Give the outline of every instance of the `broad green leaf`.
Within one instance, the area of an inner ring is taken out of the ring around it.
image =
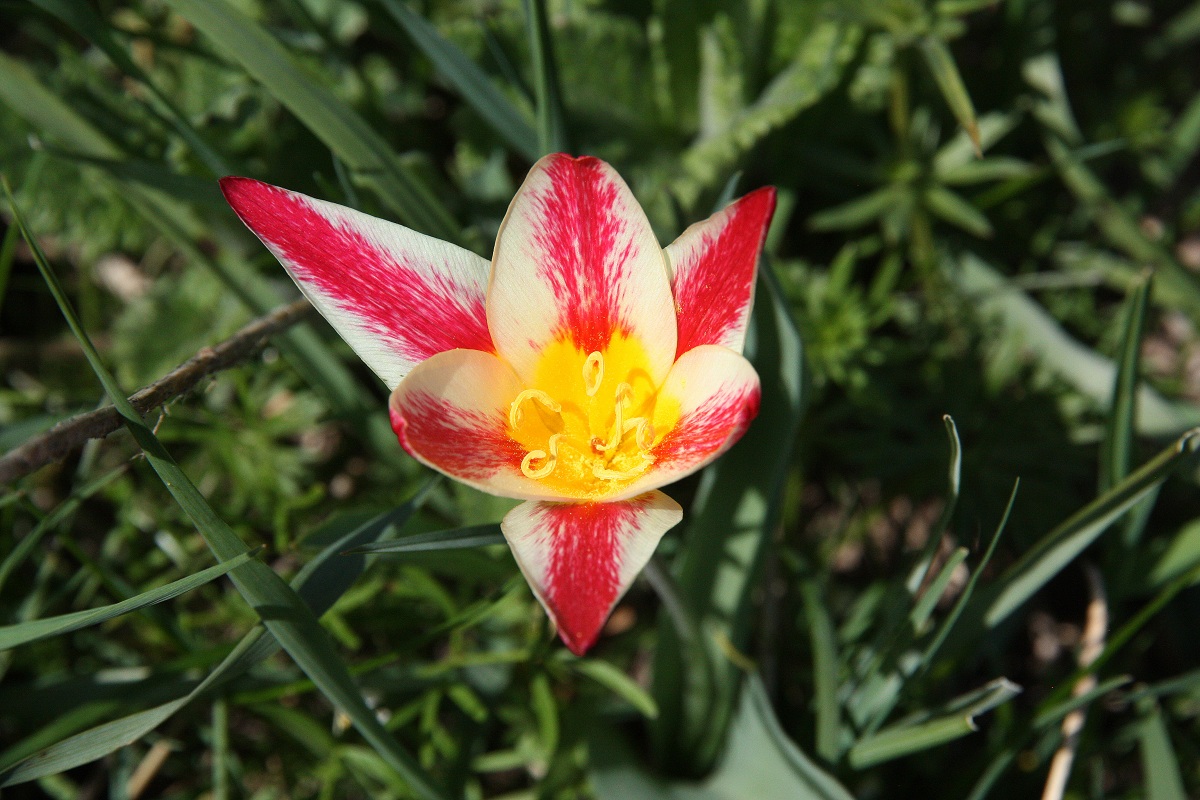
[[[0,652],[46,638],[63,634],[102,622],[176,597],[227,573],[252,558],[252,553],[244,553],[236,557],[155,589],[148,591],[114,604],[8,626],[0,626]]]
[[[325,696],[346,714],[366,739],[419,796],[439,800],[444,797],[415,761],[385,729],[367,705],[312,610],[272,569],[252,558],[228,572],[237,589],[258,614],[269,631]],[[35,239],[27,229],[22,215],[4,184],[19,228],[34,254],[35,262],[92,368],[155,472],[194,524],[217,559],[224,563],[249,551],[235,533],[220,519],[137,413],[103,363],[79,321],[67,297]]]
[[[919,43],[919,49],[948,106],[973,143],[977,156],[982,154],[981,140],[979,128],[973,103],[967,91],[953,57],[945,42],[933,35],[922,37]]]
[[[759,678],[753,675],[746,680],[719,765],[707,779],[700,783],[684,782],[671,783],[645,770],[628,746],[609,729],[597,729],[589,735],[591,756],[591,781],[599,800],[785,800],[853,800],[850,792],[799,750],[782,729]]]
[[[881,730],[857,743],[849,752],[849,762],[858,769],[932,748],[977,731],[975,717],[1011,699],[1021,692],[1021,688],[1003,677],[976,691],[955,700],[941,712],[928,712],[913,721],[899,723]]]
[[[223,0],[168,0],[167,4],[213,41],[222,52],[240,65],[298,118],[356,174],[363,178],[405,222],[421,232],[454,242],[461,238],[461,231],[447,209],[432,193],[395,155],[388,144],[352,109],[323,87],[298,70],[279,41],[256,22]]]
[[[496,524],[486,524],[411,535],[399,539],[362,545],[346,551],[347,554],[388,554],[468,548],[499,544],[507,542]]]
[[[742,670],[729,656],[746,647],[749,640],[751,596],[757,584],[760,560],[781,512],[783,490],[791,465],[791,453],[803,406],[802,343],[773,273],[764,263],[746,351],[761,377],[762,399],[759,415],[743,439],[702,475],[688,533],[677,567],[679,595],[688,613],[698,621],[701,642],[714,669],[712,685],[690,679],[684,672],[699,667],[696,657],[685,654],[672,622],[662,619],[653,690],[660,712],[653,731],[657,748],[702,774],[715,761],[734,710]]]
[[[441,35],[436,28],[414,11],[402,0],[382,0],[384,7],[435,66],[440,74],[451,83],[467,103],[518,153],[532,162],[543,154],[539,146],[538,134],[519,110],[492,82],[486,73],[472,61],[453,43]]]
[[[1125,513],[1149,494],[1182,462],[1193,454],[1200,445],[1200,429],[1193,429],[1047,534],[1009,568],[990,590],[991,599],[984,614],[984,622],[990,629],[1000,624],[1069,563]]]
[[[998,320],[1005,335],[1021,342],[1045,368],[1067,381],[1102,408],[1107,408],[1112,401],[1112,389],[1117,373],[1117,365],[1071,337],[1043,307],[977,256],[967,253],[956,263],[946,264],[946,274],[984,318]],[[1170,401],[1148,386],[1141,386],[1137,394],[1137,428],[1140,433],[1150,436],[1176,435],[1200,422],[1200,412],[1195,407]]]

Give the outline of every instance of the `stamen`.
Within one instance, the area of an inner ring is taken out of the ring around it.
[[[648,418],[642,417],[634,417],[625,421],[622,434],[625,434],[632,430],[636,429],[635,440],[638,449],[644,454],[652,448],[654,440],[654,429],[652,424]]]
[[[522,418],[522,404],[527,400],[536,400],[552,412],[561,415],[562,408],[560,404],[544,391],[535,389],[526,389],[519,394],[510,406],[509,418],[510,426],[515,430],[519,425]]]
[[[541,450],[533,450],[526,454],[522,461],[521,466],[522,473],[528,477],[535,479],[541,479],[551,474],[557,465],[559,441],[565,434],[554,434],[549,438],[548,447],[549,453]],[[536,470],[532,468],[531,462],[544,459],[546,463]]]
[[[647,469],[654,461],[654,457],[644,454],[642,463],[628,470],[613,470],[599,463],[593,463],[593,475],[597,478],[610,481],[625,480],[637,477]]]
[[[632,386],[626,382],[622,382],[617,389],[615,399],[615,422],[609,440],[603,445],[603,452],[607,454],[619,446],[625,430],[623,420],[624,404],[632,395]]]
[[[604,363],[603,354],[597,350],[587,356],[582,369],[583,380],[586,393],[588,397],[593,397],[598,392],[604,376]]]

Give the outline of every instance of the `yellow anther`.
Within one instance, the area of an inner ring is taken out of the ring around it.
[[[510,406],[509,418],[510,426],[515,430],[519,425],[522,418],[522,405],[527,400],[535,400],[555,414],[561,414],[562,408],[560,404],[544,391],[533,389],[521,391]]]
[[[653,446],[654,438],[654,429],[650,420],[644,417],[634,417],[625,421],[622,434],[626,434],[630,431],[636,429],[635,440],[638,449],[645,454]]]
[[[538,479],[546,477],[552,473],[557,465],[559,440],[563,437],[563,434],[555,434],[550,437],[548,444],[549,453],[542,450],[533,450],[526,454],[521,463],[521,470],[523,474],[532,479]],[[546,461],[540,468],[535,469],[531,466],[532,462],[541,460]]]
[[[629,383],[623,382],[617,388],[615,399],[615,422],[609,439],[604,445],[602,449],[604,453],[609,453],[619,446],[625,431],[623,419],[625,401],[632,397],[632,388]]]
[[[593,397],[597,393],[604,378],[604,361],[603,354],[597,350],[587,356],[582,369],[582,373],[585,390],[588,397]]]
[[[642,463],[628,470],[615,470],[607,467],[600,463],[594,463],[592,470],[594,476],[602,480],[614,481],[631,479],[637,477],[649,467],[654,461],[653,457],[645,455]]]

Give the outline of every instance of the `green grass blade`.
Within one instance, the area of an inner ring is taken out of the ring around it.
[[[386,142],[352,109],[297,69],[279,41],[256,22],[222,0],[168,0],[167,4],[213,41],[223,53],[239,64],[299,119],[354,172],[369,182],[388,205],[408,224],[424,233],[452,241],[461,238],[459,227],[441,201],[399,161]]]
[[[932,186],[924,194],[925,205],[931,213],[942,220],[979,238],[990,238],[993,233],[993,228],[988,218],[971,203],[956,193],[941,186]]]
[[[950,451],[945,502],[938,519],[930,532],[916,569],[908,585],[910,594],[915,594],[927,577],[935,555],[945,533],[948,529],[959,500],[961,488],[962,446],[956,425],[952,417],[946,413],[943,419],[949,441]]]
[[[1146,273],[1130,287],[1130,293],[1123,315],[1121,346],[1117,363],[1118,367],[1113,386],[1112,400],[1101,457],[1100,491],[1108,490],[1127,475],[1132,465],[1132,457],[1142,334],[1152,284],[1151,275]]]
[[[253,554],[246,553],[155,589],[148,591],[114,604],[8,626],[0,626],[0,652],[43,639],[63,634],[102,622],[173,598],[219,577],[249,560]]]
[[[1193,454],[1200,445],[1200,429],[1192,429],[1114,487],[1097,498],[1046,535],[1001,577],[993,590],[994,595],[984,615],[984,622],[989,629],[1000,624],[1124,514],[1152,491],[1183,461]]]
[[[955,626],[972,597],[979,580],[995,551],[1015,503],[1020,483],[1019,478],[1015,483],[1000,521],[979,564],[974,569],[962,593],[942,624],[933,640],[922,655],[921,673],[928,670],[934,658]]]
[[[840,684],[836,634],[820,587],[814,579],[808,578],[801,585],[801,595],[810,638],[813,661],[813,686],[816,723],[815,745],[817,753],[828,762],[836,762],[842,751],[842,722],[838,693]]]
[[[1188,796],[1175,750],[1170,739],[1162,713],[1156,704],[1150,701],[1148,709],[1136,727],[1140,748],[1146,800],[1186,800]]]
[[[1044,703],[1031,722],[1031,726],[1037,729],[1046,728],[1059,722],[1074,710],[1086,707],[1099,698],[1131,682],[1132,678],[1128,676],[1117,676],[1098,684],[1088,691],[1078,695],[1072,695],[1069,700],[1048,704]]]
[[[82,36],[94,44],[123,72],[149,89],[155,98],[166,110],[167,122],[174,128],[215,177],[231,174],[231,170],[223,158],[204,139],[170,97],[160,90],[157,84],[130,56],[112,34],[110,28],[90,4],[62,0],[32,0],[35,5],[64,22]]]
[[[959,547],[954,550],[910,612],[909,619],[914,631],[922,631],[932,614],[936,605],[953,577],[956,569],[965,561],[969,551],[964,547]]]
[[[270,568],[252,558],[228,573],[240,593],[255,610],[275,638],[332,703],[345,712],[362,735],[420,797],[443,798],[412,757],[404,751],[366,705],[347,668],[335,652],[327,634],[303,600]],[[136,412],[102,362],[35,239],[31,236],[6,184],[5,188],[17,224],[33,252],[38,267],[85,354],[86,358],[151,465],[174,498],[191,519],[218,560],[225,562],[249,551],[234,532],[219,518]]]
[[[881,730],[857,743],[849,752],[849,764],[859,769],[935,747],[976,731],[975,717],[1015,697],[1022,689],[1006,679],[1001,678],[974,692],[951,703],[947,711],[913,723],[900,723]]]
[[[953,57],[945,42],[933,35],[929,35],[922,38],[919,43],[919,49],[948,106],[973,143],[977,156],[981,155],[981,138],[974,105],[967,91]]]
[[[582,658],[568,661],[570,669],[591,679],[626,701],[643,716],[649,719],[657,717],[658,709],[653,697],[630,677],[610,663],[592,658]]]
[[[46,534],[52,531],[74,514],[82,503],[126,472],[126,468],[122,466],[109,472],[77,489],[49,514],[38,522],[13,548],[0,563],[0,590],[13,572],[30,555]],[[11,230],[17,230],[15,226]]]
[[[537,143],[542,155],[557,152],[569,152],[569,146],[556,61],[547,18],[544,0],[522,0],[531,53],[537,111]]]
[[[362,545],[344,551],[345,554],[391,554],[469,548],[499,544],[504,544],[505,540],[497,524],[486,524],[411,535],[395,540]]]
[[[402,27],[411,39],[434,65],[442,76],[452,84],[463,98],[515,152],[532,161],[539,157],[539,135],[513,103],[493,85],[487,74],[472,61],[453,43],[442,36],[435,27],[414,11],[402,0],[382,0],[383,6]]]
[[[107,137],[57,95],[41,83],[25,65],[0,53],[0,100],[28,122],[38,132],[78,155],[108,161],[124,161],[125,155]],[[116,183],[116,190],[152,224],[191,262],[215,273],[232,293],[257,314],[266,314],[278,304],[278,295],[269,282],[240,261],[233,267],[206,255],[196,243],[190,230],[197,227],[186,208],[162,193],[124,181]],[[291,329],[275,340],[286,357],[312,386],[318,390],[338,415],[351,420],[362,420],[372,401],[350,373],[311,329],[303,326]],[[372,436],[367,439],[370,443],[390,437]],[[373,418],[388,426],[381,414]],[[393,438],[387,452],[395,452]]]

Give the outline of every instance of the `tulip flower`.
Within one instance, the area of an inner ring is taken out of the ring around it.
[[[611,611],[649,558],[664,532],[682,520],[682,509],[657,488],[692,473],[714,460],[740,437],[759,409],[758,375],[742,354],[760,250],[776,198],[771,187],[755,191],[687,230],[665,250],[659,246],[645,214],[622,179],[603,160],[557,155],[546,156],[534,166],[507,211],[490,262],[459,247],[350,209],[246,178],[226,177],[220,184],[231,207],[277,258],[316,308],[392,391],[389,406],[392,425],[403,448],[421,463],[484,492],[525,501],[506,515],[501,526],[519,567],[570,650],[581,655],[594,643]]]

